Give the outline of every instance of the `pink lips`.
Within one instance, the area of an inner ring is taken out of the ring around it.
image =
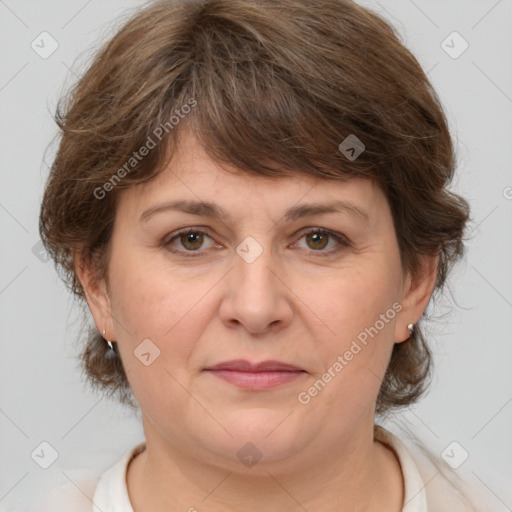
[[[295,366],[278,361],[270,360],[259,363],[251,363],[245,360],[233,360],[220,363],[205,369],[207,371],[218,377],[244,389],[255,390],[264,390],[273,388],[292,381],[303,375],[305,371]]]

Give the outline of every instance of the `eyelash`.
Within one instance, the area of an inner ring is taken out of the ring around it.
[[[321,250],[310,250],[311,253],[316,253],[315,256],[326,257],[334,255],[340,252],[350,246],[350,243],[347,238],[340,234],[323,228],[312,228],[307,231],[301,233],[299,240],[311,233],[316,233],[329,236],[335,239],[339,243],[338,247],[327,251]],[[170,252],[181,255],[185,257],[198,257],[203,255],[204,250],[196,250],[192,251],[188,250],[175,250],[169,248],[174,240],[177,239],[183,235],[187,235],[191,233],[196,234],[202,234],[212,238],[207,231],[194,228],[185,228],[172,233],[171,238],[166,237],[163,242],[163,244]]]

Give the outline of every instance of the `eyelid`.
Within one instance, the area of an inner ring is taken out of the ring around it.
[[[190,227],[186,227],[178,229],[167,235],[163,238],[163,243],[168,243],[181,235],[186,234],[190,232],[196,233],[207,234],[209,237],[209,229],[205,227],[199,226],[195,227],[194,225]]]
[[[207,236],[213,240],[213,238],[210,234],[209,229],[205,227],[196,227],[192,226],[179,229],[164,237],[162,244],[166,248],[170,246],[172,241],[180,237],[189,233],[202,234]],[[192,251],[187,251],[183,249],[167,249],[171,252],[180,255],[184,255],[187,257],[192,257],[201,255],[206,251],[203,249]],[[215,243],[216,247],[219,245]]]
[[[338,247],[333,248],[329,250],[319,250],[317,251],[309,249],[304,249],[308,252],[320,257],[326,257],[334,255],[351,246],[349,239],[343,234],[326,228],[318,227],[308,227],[302,229],[298,234],[298,241],[302,239],[305,236],[310,233],[316,233],[325,234],[334,239],[338,242]],[[295,241],[293,245],[298,244]]]
[[[317,256],[329,256],[337,253],[346,248],[351,246],[351,243],[347,237],[341,233],[324,228],[312,226],[300,229],[294,236],[298,240],[291,245],[294,246],[306,235],[310,233],[318,233],[325,234],[335,239],[339,243],[338,247],[326,251],[322,250],[317,251],[313,250],[303,249]],[[200,226],[196,227],[192,226],[179,229],[170,234],[163,239],[163,245],[166,247],[170,246],[172,241],[180,237],[189,233],[202,234],[207,236],[213,240],[209,228]],[[187,257],[196,257],[201,255],[208,250],[200,249],[193,251],[189,251],[182,249],[174,250],[168,249],[170,252]],[[215,246],[218,248],[218,244]]]

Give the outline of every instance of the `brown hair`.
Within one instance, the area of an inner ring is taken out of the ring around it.
[[[192,130],[210,157],[243,172],[272,177],[302,174],[330,180],[359,176],[375,181],[386,194],[393,216],[403,269],[416,272],[420,255],[439,255],[436,293],[442,289],[449,269],[464,252],[463,233],[470,212],[465,200],[448,190],[455,168],[454,149],[441,103],[421,67],[389,23],[375,13],[349,0],[169,0],[152,3],[137,12],[99,52],[85,73],[57,109],[56,120],[61,130],[60,143],[47,183],[40,215],[40,233],[45,245],[72,291],[82,300],[85,295],[74,268],[73,251],[79,247],[85,258],[94,258],[99,278],[107,278],[108,250],[119,190],[153,179],[169,159],[178,136],[185,128]],[[377,400],[377,414],[415,402],[428,386],[432,358],[419,321],[409,341],[396,344]],[[117,396],[122,401],[134,405],[120,358],[104,358],[108,347],[97,331],[90,332],[81,360],[90,382]],[[351,134],[366,146],[358,158],[351,158],[338,147]]]

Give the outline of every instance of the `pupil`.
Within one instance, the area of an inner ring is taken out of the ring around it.
[[[327,236],[324,235],[320,233],[315,233],[310,235],[311,236],[313,240],[313,244],[321,244],[320,245],[320,247],[316,246],[318,247],[316,248],[324,248],[326,244]],[[323,245],[322,243],[323,241]]]
[[[183,236],[185,236],[185,241],[184,243],[186,248],[188,243],[188,247],[191,248],[196,249],[201,245],[202,241],[202,237],[196,233],[189,233]]]

